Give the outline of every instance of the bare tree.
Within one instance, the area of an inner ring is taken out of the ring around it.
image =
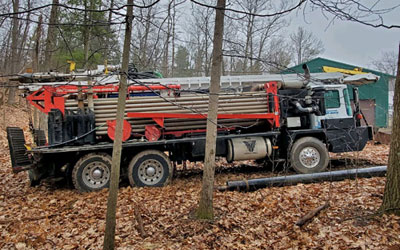
[[[58,21],[58,8],[59,0],[52,0],[52,5],[50,13],[49,24],[48,28],[47,33],[44,57],[44,69],[47,71],[51,69],[53,61],[52,59],[55,51],[56,43],[56,35],[57,29],[56,24]]]
[[[376,28],[395,29],[400,27],[400,23],[389,23],[385,22],[385,15],[389,13],[393,13],[400,8],[400,6],[397,1],[392,1],[391,6],[388,6],[387,1],[380,1],[372,2],[374,1],[351,0],[309,0],[310,4],[309,5],[311,9],[322,10],[326,14],[330,14],[333,22],[336,18],[343,21],[348,21]],[[383,6],[384,3],[387,6]]]
[[[186,31],[188,35],[188,39],[187,46],[191,52],[194,66],[195,75],[200,76],[204,75],[209,77],[210,73],[211,59],[212,29],[213,23],[212,19],[214,14],[212,9],[199,6],[195,4],[192,4],[191,15],[188,21],[189,25],[187,26]]]
[[[174,73],[175,57],[176,38],[176,33],[177,15],[177,9],[175,4],[174,9],[172,16],[172,40],[171,57],[172,57],[171,62],[171,76],[174,77]],[[184,0],[180,3],[184,3],[186,1]],[[175,3],[175,0],[173,0],[174,2]]]
[[[258,58],[261,58],[263,62],[263,70],[270,73],[278,73],[287,68],[287,66],[292,62],[292,56],[288,48],[287,40],[286,42],[281,36],[277,38],[273,39],[269,42],[269,45],[265,53],[258,56]],[[257,63],[261,63],[258,60]]]
[[[313,58],[320,54],[324,51],[324,47],[322,41],[317,38],[310,32],[301,27],[299,27],[297,31],[290,35],[291,45],[292,50],[297,64],[300,64]]]
[[[242,12],[238,13],[233,13],[229,16],[232,23],[233,30],[230,30],[225,38],[226,44],[224,48],[231,54],[238,54],[243,59],[231,59],[230,65],[231,71],[244,73],[248,72],[253,73],[259,73],[267,70],[260,61],[254,59],[266,58],[267,55],[273,53],[272,49],[277,47],[272,44],[280,34],[283,33],[283,29],[288,23],[285,18],[285,14],[279,14],[266,17],[259,16],[260,14],[274,12],[278,13],[287,8],[287,2],[282,2],[276,6],[276,2],[272,1],[256,1],[246,0],[244,1],[234,1],[233,6]]]
[[[382,52],[381,56],[377,59],[373,60],[371,63],[372,66],[379,71],[383,72],[387,74],[394,75],[396,74],[397,65],[397,61],[398,53],[397,55],[395,51],[385,51],[387,52]]]
[[[32,12],[28,11],[27,16],[26,14],[25,22],[20,24],[19,28],[22,32],[22,27],[24,26],[21,39],[19,39],[18,46],[19,47],[17,56],[18,62],[22,61],[23,63],[27,61],[28,60],[20,60],[24,57],[29,56],[26,52],[31,47],[26,45],[29,44],[28,38],[27,40],[30,29],[30,25],[32,24],[30,20],[31,18],[31,13]],[[26,1],[26,8],[29,10],[32,8],[32,4],[31,0],[27,0],[29,1]],[[19,62],[17,65],[18,69],[19,67],[20,69],[21,65]]]
[[[15,14],[12,19],[12,24],[11,43],[11,73],[16,73],[18,65],[18,57],[17,59],[18,53],[18,46],[19,38],[18,40],[19,34],[19,18],[18,14]],[[13,11],[14,13],[19,11],[19,0],[13,0]]]
[[[383,213],[393,213],[400,216],[400,153],[400,43],[399,45],[399,50],[397,68],[397,75],[395,84],[394,101],[393,126],[392,132],[387,173],[387,177],[383,200],[380,210]]]
[[[164,43],[168,41],[171,37],[167,38],[168,34],[171,35],[168,31],[168,27],[166,27],[168,19],[168,9],[160,11],[155,7],[150,7],[148,8],[140,8],[135,10],[134,29],[135,36],[132,41],[133,47],[133,61],[138,70],[152,70],[162,68],[163,60],[163,56],[165,56],[165,51],[166,47]],[[145,3],[151,3],[151,0],[146,0]]]
[[[213,219],[213,196],[214,186],[215,164],[216,147],[217,127],[217,120],[219,92],[220,88],[221,68],[223,59],[222,50],[224,23],[224,9],[226,4],[225,0],[218,0],[216,12],[214,34],[212,61],[210,90],[207,123],[206,142],[205,155],[202,187],[199,204],[196,214],[198,219]]]
[[[35,34],[35,45],[33,57],[32,67],[34,72],[37,72],[39,68],[40,51],[40,47],[42,31],[42,22],[43,18],[42,15],[40,15],[39,20]]]
[[[122,63],[122,68],[121,81],[119,87],[119,94],[117,107],[116,122],[115,137],[113,147],[111,176],[109,193],[107,203],[106,226],[103,249],[107,250],[114,249],[116,218],[116,212],[118,193],[120,174],[120,167],[122,148],[123,125],[125,110],[128,76],[128,66],[130,55],[130,47],[132,30],[133,8],[133,0],[127,0],[127,11],[124,43]]]
[[[105,47],[104,56],[105,60],[109,61],[108,60],[110,51],[111,44],[110,46],[111,41],[110,36],[109,36],[106,43]],[[111,33],[112,32],[111,21],[112,23],[113,13],[112,11],[109,11],[108,18],[108,27],[107,27],[109,32]],[[110,0],[109,7],[111,10],[114,6],[114,0]]]
[[[84,63],[83,67],[86,69],[87,68],[89,63],[89,59],[90,43],[92,34],[92,30],[93,12],[87,10],[91,10],[95,9],[95,0],[85,0],[84,3],[85,12],[84,13],[84,22],[83,39],[84,45],[83,43],[84,49]]]
[[[17,73],[18,63],[18,44],[19,38],[18,40],[19,32],[19,18],[17,14],[13,16],[12,21],[11,43],[11,73],[13,74]],[[16,87],[11,87],[9,93],[8,100],[8,104],[14,104],[15,102]],[[19,8],[19,0],[13,0],[13,9],[14,13],[18,12]]]
[[[174,20],[171,12],[174,12],[175,2],[174,0],[168,3],[166,21],[167,19],[167,27],[165,40],[163,49],[162,68],[162,73],[165,78],[169,75],[169,65],[168,67],[169,61],[169,48],[172,35],[173,26],[174,24],[173,22]]]
[[[10,55],[9,50],[11,39],[11,33],[9,29],[4,35],[3,44],[2,42],[1,59],[0,57],[2,71],[4,72],[8,72],[9,65],[9,61],[8,59],[10,58],[9,53]]]

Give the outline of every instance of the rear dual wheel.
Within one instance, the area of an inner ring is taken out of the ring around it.
[[[128,168],[128,173],[130,185],[132,186],[145,187],[143,186],[157,187],[164,186],[168,184],[172,178],[173,170],[172,164],[170,160],[167,155],[160,151],[156,150],[145,150],[136,155],[131,161]]]
[[[110,155],[103,153],[91,153],[82,157],[75,165],[72,172],[72,181],[75,188],[81,192],[87,192],[100,190],[109,186],[111,174],[111,165],[112,161]]]
[[[170,181],[172,177],[173,168],[170,160],[167,155],[160,151],[154,150],[145,150],[136,155],[130,162],[128,170],[129,179],[131,186],[135,186],[144,187],[142,186],[158,187],[167,185]],[[109,187],[111,175],[111,168],[112,160],[109,154],[103,153],[91,153],[82,157],[75,165],[72,171],[72,181],[75,188],[81,192],[87,192],[100,190]]]

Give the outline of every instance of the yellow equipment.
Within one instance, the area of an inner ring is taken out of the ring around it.
[[[104,72],[105,75],[108,75],[109,71],[108,69],[107,60],[104,60],[105,71]]]
[[[69,71],[71,72],[75,71],[76,66],[76,62],[71,60],[69,60],[66,62],[70,64]]]
[[[363,73],[362,68],[355,68],[352,70],[345,69],[333,67],[325,66],[323,66],[323,71],[329,73],[335,72],[339,72],[341,73],[353,75],[360,74],[365,74],[368,72],[364,72]]]

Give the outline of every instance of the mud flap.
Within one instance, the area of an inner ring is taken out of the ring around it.
[[[32,162],[29,158],[26,151],[25,144],[25,138],[23,132],[23,130],[17,127],[7,127],[7,135],[9,147],[12,166],[13,172],[15,173],[29,169],[31,166]]]

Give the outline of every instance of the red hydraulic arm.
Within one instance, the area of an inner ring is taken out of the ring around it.
[[[268,96],[268,99],[273,98],[267,102],[273,104],[271,107],[269,104],[268,111],[270,113],[274,115],[273,119],[268,121],[272,124],[270,125],[275,125],[275,127],[280,127],[280,107],[278,93],[278,82],[273,81],[271,82],[267,82],[264,86],[266,92]]]

